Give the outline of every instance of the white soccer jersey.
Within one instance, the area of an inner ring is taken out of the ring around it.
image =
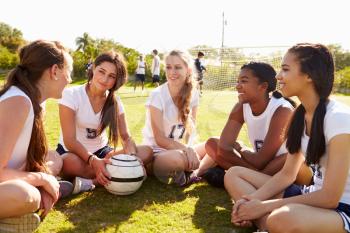
[[[338,135],[343,134],[350,134],[350,111],[349,107],[342,104],[331,99],[327,106],[327,111],[324,120],[324,132],[326,144],[326,151],[324,155],[320,158],[320,163],[316,165],[311,165],[315,168],[315,172],[313,178],[314,184],[306,188],[305,192],[311,192],[316,191],[322,188],[325,174],[327,167],[328,153],[327,148],[329,143],[332,138]],[[350,169],[343,194],[340,200],[343,203],[350,204]],[[307,136],[304,128],[304,132],[301,143],[301,150],[305,157],[309,140],[309,136]]]
[[[145,62],[143,61],[138,61],[138,65],[136,70],[136,74],[145,74]]]
[[[154,56],[154,57],[152,61],[152,75],[160,75],[160,59],[158,55]]]
[[[243,105],[243,117],[248,129],[248,134],[250,142],[253,147],[255,152],[258,152],[261,148],[264,142],[264,140],[268,132],[271,120],[275,112],[280,106],[289,108],[293,110],[293,106],[284,98],[276,98],[272,96],[268,103],[267,107],[263,113],[257,116],[253,115],[250,105],[247,103]],[[287,150],[284,143],[283,143],[276,154],[276,156],[287,153]]]
[[[185,129],[183,124],[178,116],[178,108],[174,103],[169,91],[167,82],[152,91],[146,103],[146,117],[145,126],[143,129],[143,144],[145,144],[153,147],[154,151],[162,150],[156,143],[153,132],[151,124],[150,113],[148,107],[152,106],[158,109],[162,112],[163,116],[163,121],[158,123],[163,125],[164,132],[166,137],[171,138],[176,141],[181,141],[181,140],[185,134]],[[197,107],[199,103],[199,94],[196,88],[193,92],[191,101],[190,105],[191,111],[189,115],[192,116],[192,108]],[[194,140],[196,134],[194,129],[193,129],[190,136],[190,141]]]
[[[93,153],[108,144],[108,138],[106,133],[106,129],[97,137],[97,130],[100,124],[101,112],[95,113],[92,107],[88,96],[86,90],[86,84],[82,85],[76,86],[64,89],[62,96],[58,103],[70,108],[75,112],[76,134],[76,138],[88,151]],[[119,97],[117,99],[119,114],[120,115],[124,113],[124,107]],[[59,142],[64,148],[64,149],[68,151],[64,144],[63,137],[61,131]]]
[[[30,99],[22,90],[15,86],[11,86],[0,98],[0,102],[1,102],[9,98],[17,96],[22,96],[26,98],[31,104],[29,112],[24,125],[22,129],[14,147],[12,151],[12,153],[6,166],[6,167],[16,169],[23,168],[26,162],[27,154],[32,132],[34,117],[34,112],[31,100]]]

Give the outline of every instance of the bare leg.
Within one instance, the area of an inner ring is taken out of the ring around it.
[[[292,232],[309,233],[307,232],[328,233],[330,232],[335,233],[345,233],[344,224],[339,214],[334,210],[319,208],[314,207],[300,204],[290,204],[274,210],[268,217],[267,220],[267,228],[270,233],[277,233],[282,232],[287,233]]]
[[[0,218],[6,218],[20,216],[28,213],[32,213],[39,209],[41,197],[39,190],[35,187],[31,185],[24,181],[18,179],[14,180],[5,181],[0,183],[0,194],[1,192],[0,199]]]
[[[46,166],[47,166],[50,173],[51,174],[54,176],[56,176],[60,173],[63,166],[63,160],[62,158],[56,151],[52,150],[50,151],[49,151],[46,157]]]
[[[188,170],[186,158],[184,154],[181,150],[166,150],[168,151],[164,151],[157,153],[154,159],[153,166],[153,172],[156,177],[161,181],[167,183],[169,182],[169,177],[173,177],[177,175],[174,174],[180,174]]]
[[[95,177],[95,173],[93,169],[85,162],[78,156],[72,153],[67,153],[63,155],[63,164],[62,173],[63,177],[67,179],[71,179],[77,176],[89,179],[94,179]]]

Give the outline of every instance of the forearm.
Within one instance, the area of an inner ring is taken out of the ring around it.
[[[0,170],[0,183],[6,181],[15,179],[19,179],[24,181],[36,187],[43,185],[43,178],[41,173],[39,172],[29,172],[21,171],[13,169],[4,168]]]
[[[326,194],[324,191],[321,190],[309,193],[288,198],[285,198],[269,200],[263,201],[264,206],[266,213],[272,212],[273,210],[281,207],[285,205],[293,203],[296,204],[302,204],[315,207],[327,209],[334,209],[338,206],[339,200],[334,200],[334,198],[332,198],[332,194]]]
[[[277,195],[281,193],[290,185],[294,182],[295,178],[284,174],[280,171],[273,176],[260,188],[252,194],[250,196],[255,199],[264,200],[270,199]]]
[[[243,159],[253,166],[258,170],[261,170],[265,168],[267,164],[271,161],[272,158],[267,158],[269,157],[265,154],[260,153],[247,150],[245,150],[240,153]]]
[[[241,157],[239,153],[235,150],[232,149],[234,148],[229,149],[225,148],[219,148],[217,152],[216,162],[223,168],[227,170],[228,169],[233,166],[239,166],[246,167],[251,169],[256,170],[254,166],[253,166]]]
[[[129,136],[128,138],[124,139],[123,140],[123,144],[122,142],[123,148],[123,150],[126,152],[124,153],[131,154],[136,154],[137,152],[137,148],[135,143],[132,137]]]
[[[66,147],[68,150],[68,151],[73,153],[80,157],[84,162],[87,162],[90,156],[91,154],[92,156],[92,152],[89,152],[79,141],[75,140],[67,140],[70,142],[64,142]]]
[[[170,150],[176,149],[183,150],[187,148],[187,146],[181,143],[165,137],[161,137],[161,138],[156,139],[156,142],[158,146],[165,149]]]

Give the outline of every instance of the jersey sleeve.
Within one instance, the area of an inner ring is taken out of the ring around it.
[[[77,102],[78,98],[73,94],[75,93],[73,88],[67,88],[63,90],[62,97],[58,102],[58,103],[67,107],[68,107],[73,110],[76,111],[78,107],[77,108],[78,103]]]
[[[198,107],[199,103],[199,92],[196,88],[193,92],[190,105],[191,108],[196,107]]]
[[[161,96],[159,91],[158,90],[153,92],[152,92],[146,102],[146,107],[152,106],[160,110],[164,109],[162,107]]]
[[[341,134],[350,134],[350,112],[345,112],[341,111],[339,112],[335,112],[325,118],[324,125],[325,138],[327,143],[334,137]]]
[[[118,108],[118,114],[121,115],[125,113],[125,109],[123,104],[119,96],[115,99],[117,100]]]

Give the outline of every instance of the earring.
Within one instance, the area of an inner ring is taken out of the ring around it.
[[[56,82],[58,80],[57,76],[55,76],[54,79]]]

